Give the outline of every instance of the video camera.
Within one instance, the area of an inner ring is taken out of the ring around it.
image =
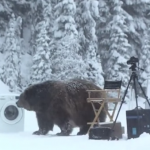
[[[139,62],[139,59],[133,56],[133,57],[130,58],[127,62],[127,64],[134,64]]]

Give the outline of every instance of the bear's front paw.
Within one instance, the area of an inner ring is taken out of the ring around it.
[[[41,133],[38,129],[38,131],[33,132],[33,135],[41,135]]]
[[[43,129],[42,131],[41,129],[32,133],[35,135],[46,135],[48,132],[48,130]]]

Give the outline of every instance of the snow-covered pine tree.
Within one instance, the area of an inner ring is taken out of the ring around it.
[[[110,32],[110,41],[109,54],[109,58],[107,62],[105,67],[107,68],[106,73],[106,75],[107,79],[116,80],[122,80],[122,88],[123,92],[125,88],[126,87],[129,80],[129,66],[127,65],[127,61],[130,57],[129,56],[129,52],[131,51],[131,47],[129,43],[128,44],[127,36],[128,28],[126,25],[126,17],[123,12],[125,12],[124,11],[121,6],[122,5],[122,1],[118,0],[115,0],[113,10],[113,16],[112,21],[109,22]]]
[[[102,67],[104,72],[105,73],[107,69],[105,66],[106,63],[104,62],[107,62],[109,53],[110,40],[109,36],[110,38],[110,28],[108,24],[112,17],[112,13],[110,11],[110,7],[109,3],[105,0],[99,0],[99,16],[100,16],[98,20],[96,21],[97,25],[96,29],[96,33],[98,40],[98,54],[100,55]],[[105,79],[105,75],[104,73],[104,77]]]
[[[93,16],[98,16],[98,1],[96,0],[84,0],[80,2],[80,9],[82,9],[82,13],[80,15],[80,25],[83,25],[79,27],[82,29],[78,32],[83,31],[82,33],[84,33],[84,37],[82,38],[86,39],[84,44],[86,45],[84,52],[84,60],[87,66],[86,72],[89,80],[90,80],[94,81],[97,85],[102,86],[103,86],[104,81],[103,77],[102,73],[103,75],[102,67],[100,61],[96,60],[98,59],[97,56],[96,52],[98,51],[97,42],[97,38],[95,33],[96,23],[94,19],[93,20]],[[93,8],[94,6],[94,10]]]
[[[42,1],[41,0],[38,0],[34,1],[30,1],[31,12],[30,10],[27,17],[27,18],[29,25],[30,33],[31,35],[29,43],[31,47],[29,51],[29,54],[30,52],[31,56],[34,56],[36,51],[36,33],[35,28],[36,30],[36,25],[41,21],[43,16],[40,16],[44,13],[42,11],[43,7],[42,9],[42,3],[41,5]]]
[[[33,57],[33,62],[31,74],[31,81],[29,81],[33,83],[40,82],[50,79],[51,75],[51,69],[50,54],[48,40],[49,42],[49,37],[47,35],[46,27],[46,23],[45,21],[41,21],[41,22],[37,24],[37,26],[36,30],[38,33],[37,32],[36,45],[36,52],[34,56]]]
[[[80,48],[78,38],[78,33],[76,29],[76,24],[74,20],[74,16],[76,12],[76,6],[74,2],[74,0],[62,0],[56,5],[55,10],[55,16],[56,18],[54,26],[54,40],[55,41],[51,42],[52,47],[51,47],[53,51],[52,56],[52,71],[55,79],[59,79],[63,80],[72,78],[76,77],[80,78],[84,78],[85,77],[84,72],[85,74],[85,65],[83,61],[81,56],[78,53]]]
[[[146,80],[148,75],[150,72],[150,27],[148,27],[147,30],[146,29],[143,37],[142,48],[140,52],[140,59],[139,57],[140,62],[139,65],[140,63],[140,68],[143,68],[144,70],[143,72],[142,70],[141,79],[142,81]]]
[[[50,51],[49,44],[50,38],[48,36],[48,32],[47,28],[49,27],[49,17],[48,19],[49,14],[45,14],[50,12],[47,11],[47,7],[45,7],[46,1],[44,0],[42,0],[40,4],[42,6],[43,10],[43,18],[36,26],[35,33],[36,31],[36,51],[34,56],[33,57],[33,64],[31,74],[31,81],[32,83],[41,82],[47,80],[51,78],[51,70]]]
[[[48,33],[48,35],[51,41],[53,37],[53,30],[54,20],[53,5],[54,5],[52,1],[53,0],[47,0],[43,2],[43,9],[44,7],[43,11],[43,15],[46,20],[47,25],[46,29]]]
[[[80,48],[79,52],[82,56],[84,60],[85,58],[85,54],[87,47],[86,43],[88,42],[86,38],[86,35],[84,35],[88,32],[85,32],[83,26],[84,28],[84,23],[82,19],[84,18],[82,18],[83,10],[82,1],[80,0],[76,0],[76,7],[77,5],[75,16],[74,16],[77,28],[78,34],[79,43],[81,47],[81,50]]]
[[[142,45],[142,40],[144,32],[147,28],[147,23],[150,22],[150,20],[148,16],[150,8],[150,1],[148,0],[123,0],[124,3],[122,7],[126,12],[127,16],[128,15],[126,19],[128,26],[129,33],[128,34],[128,40],[132,47],[132,55],[140,57],[140,53]]]
[[[6,33],[5,40],[3,44],[4,45],[6,45],[2,47],[4,48],[3,51],[5,57],[4,62],[4,64],[2,68],[2,72],[0,73],[1,79],[3,82],[9,86],[11,92],[19,92],[21,87],[21,83],[20,66],[20,58],[21,54],[20,45],[20,41],[17,36],[16,34],[17,28],[16,30],[17,24],[16,24],[17,22],[14,14],[13,13],[10,19],[8,29]]]
[[[6,21],[8,21],[8,15],[7,10],[4,5],[3,1],[0,1],[0,27],[2,31],[4,31],[6,26]]]

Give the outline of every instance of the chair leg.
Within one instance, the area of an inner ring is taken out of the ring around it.
[[[111,116],[111,121],[113,121],[113,118],[118,104],[119,103],[115,103],[115,108],[114,106],[113,112]]]
[[[105,109],[104,110],[107,114],[111,122],[112,120],[113,122],[113,119],[116,109],[118,103],[115,103],[115,104],[112,114],[108,113],[110,112]]]
[[[105,109],[104,110],[110,119],[111,121],[111,116],[109,112]]]
[[[96,116],[96,111],[95,107],[93,103],[91,103],[95,114]]]
[[[91,124],[91,125],[88,131],[89,133],[90,128],[92,128],[93,127],[95,122],[99,116],[100,112],[101,113],[103,106],[104,108],[104,103],[105,103],[103,100],[102,104],[101,104],[99,109],[98,112],[97,112],[95,117]]]
[[[93,103],[92,102],[92,106],[94,111],[95,117],[97,113],[97,111]],[[99,121],[99,116],[97,119],[97,123],[99,124],[100,120]]]

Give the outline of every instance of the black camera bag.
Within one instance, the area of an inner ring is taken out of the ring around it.
[[[89,139],[94,139],[101,140],[99,139],[109,140],[111,135],[111,128],[109,127],[94,127],[90,129],[89,132]]]

